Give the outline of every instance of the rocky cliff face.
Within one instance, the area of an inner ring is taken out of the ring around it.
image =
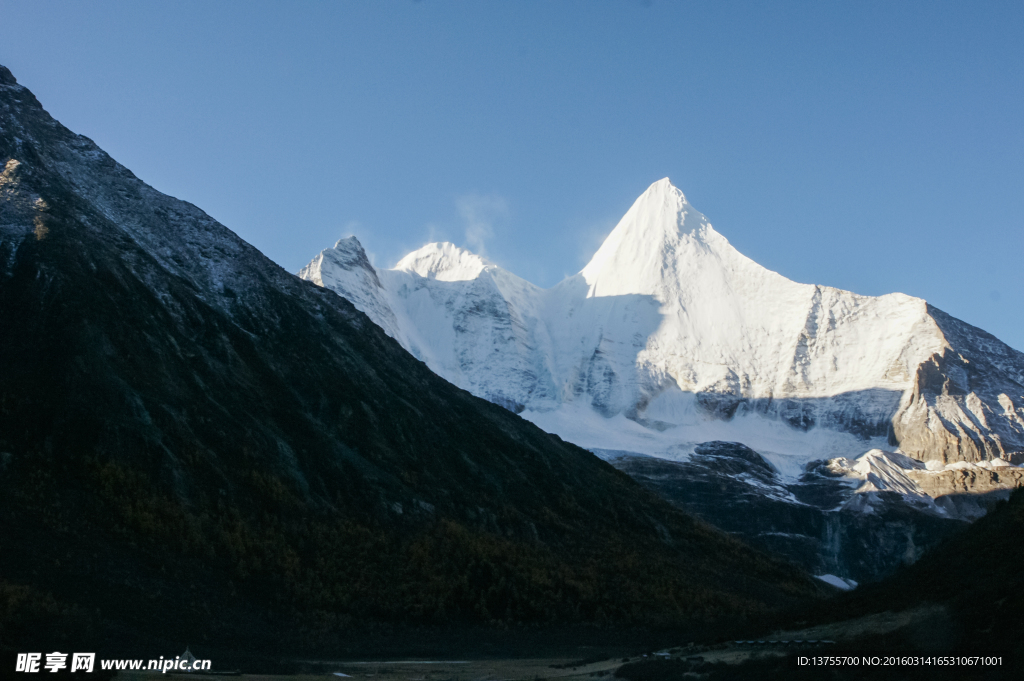
[[[785,477],[756,452],[739,443],[711,442],[699,444],[689,459],[678,461],[606,450],[597,450],[606,460],[670,502],[759,547],[784,556],[816,575],[832,574],[859,582],[878,581],[899,566],[913,563],[926,552],[1009,497],[1014,488],[1024,486],[1024,470],[1010,465],[974,465],[961,462],[947,469],[933,464],[932,469],[903,455],[874,449],[853,461],[846,459],[816,462],[795,480]]]
[[[912,563],[926,551],[965,526],[967,522],[905,502],[905,497],[893,491],[857,492],[855,481],[822,467],[809,471],[796,480],[785,480],[754,452],[735,442],[708,442],[698,445],[693,458],[684,462],[603,452],[617,469],[623,470],[652,491],[684,509],[765,550],[787,557],[814,574],[831,574],[860,583],[878,581],[899,565]]]
[[[902,396],[898,412],[893,418],[892,443],[921,460],[935,460],[946,463],[1000,459],[1017,464],[1024,463],[1024,389],[1024,355],[985,332],[929,306],[929,313],[942,331],[948,346],[918,365],[913,385]]]

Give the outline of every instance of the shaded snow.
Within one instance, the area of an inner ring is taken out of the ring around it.
[[[831,585],[844,590],[851,590],[857,587],[858,583],[855,581],[850,579],[846,579],[830,574],[825,574],[821,575],[815,575],[816,578]]]
[[[555,410],[541,411],[526,410],[520,415],[545,430],[588,449],[618,450],[684,462],[699,444],[716,440],[740,442],[755,450],[767,460],[786,478],[795,479],[802,474],[807,463],[815,460],[857,456],[867,445],[884,446],[884,438],[876,438],[867,442],[855,435],[826,429],[797,430],[781,421],[756,414],[739,417],[726,421],[693,412],[689,421],[662,431],[645,427],[621,414],[604,417],[582,402],[573,402]]]

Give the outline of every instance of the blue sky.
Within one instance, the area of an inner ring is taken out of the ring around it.
[[[872,295],[898,291],[916,295],[1024,350],[1024,3],[907,2],[693,3],[663,1],[509,2],[61,2],[0,0],[0,58],[64,125],[90,137],[144,180],[164,192],[195,203],[292,272],[348,233],[359,237],[378,265],[390,266],[407,251],[439,238],[472,248],[537,284],[547,286],[580,269],[633,200],[652,182],[667,175],[738,249],[761,264],[797,281],[830,285]]]

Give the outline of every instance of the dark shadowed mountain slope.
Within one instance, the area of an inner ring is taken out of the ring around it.
[[[1024,588],[1024,545],[1019,538],[1024,526],[1024,490],[1017,489],[1008,499],[997,502],[992,512],[944,540],[913,565],[902,568],[892,577],[782,615],[760,620],[719,639],[732,639],[715,646],[672,650],[672,659],[658,655],[618,668],[616,678],[632,681],[666,681],[689,677],[717,681],[747,680],[774,681],[861,680],[865,679],[951,681],[977,680],[996,681],[1020,679],[1024,658]]]
[[[924,623],[916,623],[891,635],[891,640],[909,649],[1008,654],[1012,655],[1017,673],[1024,662],[1024,586],[1024,544],[1019,540],[1024,527],[1024,490],[1016,490],[1008,501],[999,501],[992,512],[946,540],[915,564],[901,570],[891,578],[845,595],[818,617],[825,621],[884,612],[908,612],[927,606],[936,606],[941,614]]]
[[[750,614],[816,593],[807,577],[676,511],[594,456],[437,377],[341,297],[287,273],[199,209],[151,189],[92,143],[55,122],[6,69],[0,68],[0,477],[0,634],[9,642],[74,636],[75,622],[95,633],[98,646],[124,640],[207,641],[235,648],[304,645],[372,623],[676,623]]]
[[[732,679],[869,679],[988,680],[1019,679],[1024,661],[1024,586],[1024,546],[1019,538],[1024,526],[1024,490],[1016,490],[1008,501],[999,501],[992,512],[947,539],[917,562],[887,579],[852,591],[773,623],[774,631],[750,629],[741,638],[788,642],[784,656],[755,655],[738,665],[709,665],[699,670],[709,681]],[[622,678],[655,680],[674,678],[689,670],[686,665],[646,664],[619,673]],[[801,667],[795,663],[798,655],[809,657],[825,655],[857,662],[825,669],[811,664]],[[734,647],[741,651],[759,648],[753,641],[741,641]],[[862,660],[878,655],[879,663],[868,666]],[[807,644],[822,639],[835,641],[827,646]]]

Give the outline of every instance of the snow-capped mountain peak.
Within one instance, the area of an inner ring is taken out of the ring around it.
[[[651,185],[634,203],[581,272],[590,289],[588,296],[619,295],[634,293],[651,294],[658,289],[684,235],[694,236],[703,228],[710,227],[704,217],[690,207],[681,191],[665,178]]]
[[[690,205],[681,191],[665,178],[651,185],[634,203],[581,272],[589,287],[588,297],[637,294],[654,296],[662,303],[685,296],[688,289],[705,295],[710,287],[728,296],[730,273],[746,279],[768,278],[793,283],[758,265],[741,254],[723,236],[716,232],[706,217]]]
[[[449,242],[437,242],[428,244],[402,258],[395,267],[396,270],[416,273],[421,277],[443,281],[464,281],[474,279],[485,269],[494,266],[489,261],[467,250],[461,248]]]
[[[370,262],[361,244],[355,236],[338,239],[333,249],[326,249],[298,273],[298,276],[335,291],[346,290],[345,297],[368,316],[389,335],[398,340],[401,336],[400,326],[391,307],[377,272]]]
[[[898,293],[873,298],[829,287],[794,282],[742,255],[666,178],[654,183],[637,199],[583,270],[550,289],[540,289],[450,242],[430,244],[404,257],[394,269],[369,272],[363,258],[324,251],[299,274],[347,297],[437,373],[460,387],[515,410],[544,428],[585,447],[679,456],[706,440],[740,441],[768,457],[779,470],[797,474],[808,460],[857,456],[872,448],[889,449],[896,445],[921,460],[1024,459],[1024,356],[981,331],[946,316],[922,300]]]
[[[581,273],[543,290],[452,244],[431,244],[405,257],[395,269],[378,270],[379,288],[366,276],[362,259],[322,252],[301,274],[346,296],[435,372],[460,387],[514,411],[549,432],[587,448],[652,489],[719,526],[796,559],[814,571],[872,580],[941,536],[940,519],[979,517],[987,503],[1024,479],[1016,464],[1024,460],[1024,355],[918,299],[898,293],[875,297],[790,280],[742,255],[666,178],[651,185],[632,205]],[[914,513],[930,518],[918,526]]]

